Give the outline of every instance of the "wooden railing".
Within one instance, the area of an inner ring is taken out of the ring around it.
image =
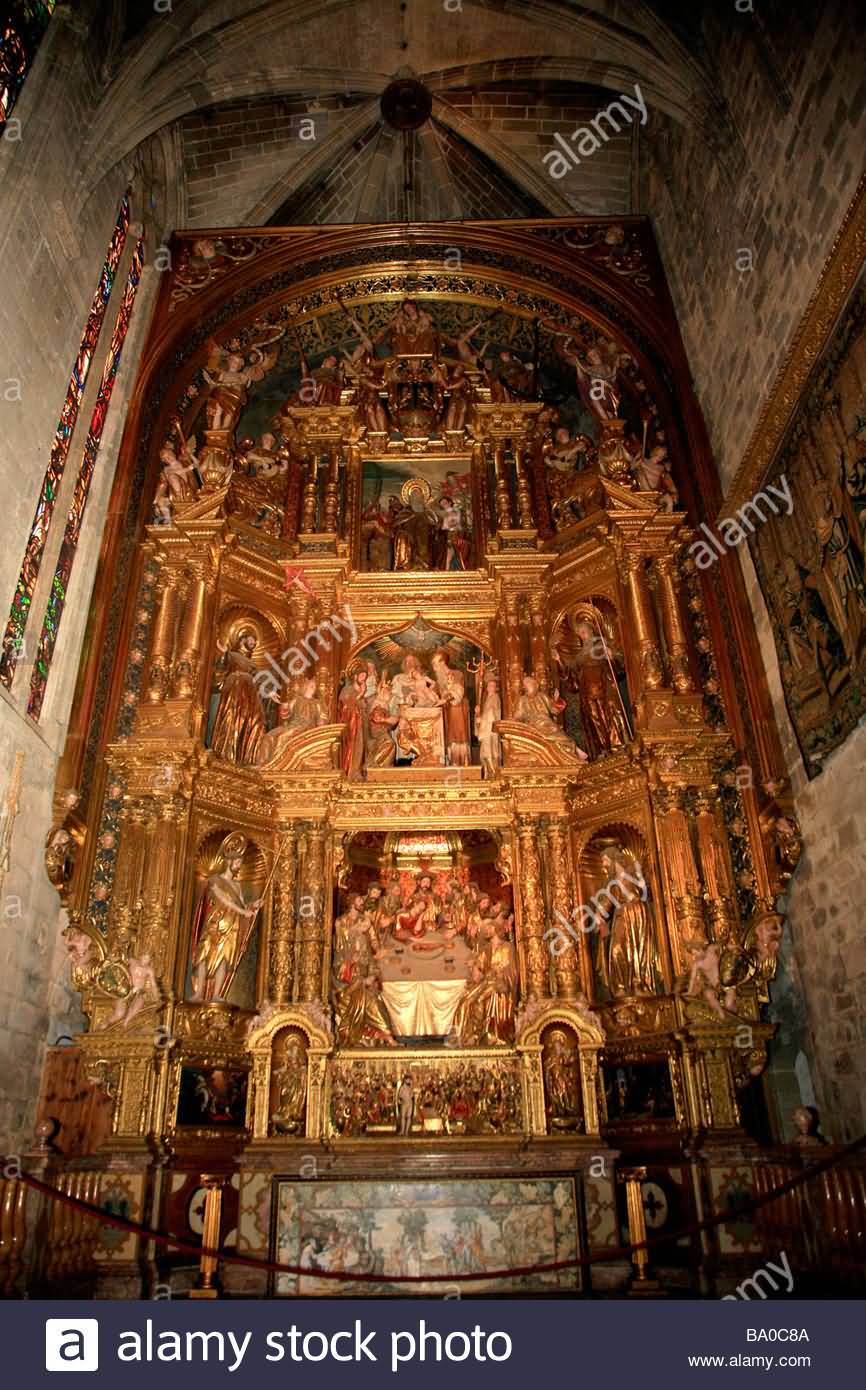
[[[866,1156],[859,1154],[848,1157],[756,1211],[755,1223],[764,1247],[787,1251],[792,1267],[845,1284],[866,1285],[866,1260],[863,1253],[866,1240]],[[832,1156],[832,1148],[823,1146],[801,1150],[790,1149],[766,1152],[755,1159],[755,1196],[760,1197],[804,1172],[811,1164]]]
[[[33,1190],[19,1177],[0,1177],[0,1297],[13,1298],[27,1291],[50,1295],[85,1287],[95,1273],[94,1253],[99,1231],[100,1220],[65,1202]],[[90,1159],[88,1167],[49,1165],[38,1177],[58,1192],[92,1206],[99,1206],[103,1175],[97,1163]]]
[[[13,1296],[23,1268],[25,1235],[26,1235],[25,1210],[27,1191],[24,1183],[18,1178],[0,1176],[0,1297],[8,1298]]]

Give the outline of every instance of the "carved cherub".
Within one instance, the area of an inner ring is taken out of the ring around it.
[[[117,1000],[114,1010],[104,1025],[106,1029],[118,1023],[127,1028],[137,1015],[149,1007],[158,1005],[161,1001],[161,995],[150,953],[146,951],[138,957],[130,956],[126,962],[131,986],[128,992]]]

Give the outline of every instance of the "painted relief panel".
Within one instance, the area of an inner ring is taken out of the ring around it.
[[[863,565],[866,542],[866,279],[861,279],[802,401],[767,482],[790,490],[789,515],[784,507],[758,527],[749,543],[770,614],[787,706],[810,778],[819,774],[823,760],[846,739],[866,710],[866,572]]]
[[[561,1178],[497,1179],[489,1181],[397,1182],[360,1181],[324,1183],[277,1180],[275,1259],[310,1271],[309,1275],[276,1275],[276,1295],[401,1296],[442,1292],[438,1284],[425,1282],[423,1276],[477,1273],[572,1259],[580,1254],[574,1180]],[[579,1291],[580,1270],[567,1269],[515,1276],[507,1292]],[[364,1274],[421,1276],[418,1284],[363,1283]],[[469,1286],[472,1293],[503,1292],[502,1281],[481,1278]],[[344,1270],[356,1276],[351,1284],[316,1277],[315,1271]]]

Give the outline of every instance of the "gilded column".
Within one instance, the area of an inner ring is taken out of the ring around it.
[[[550,996],[550,956],[544,941],[545,924],[538,845],[539,823],[533,816],[524,814],[518,817],[519,876],[522,908],[521,932],[526,974],[525,985],[528,998],[546,998]]]
[[[302,873],[298,907],[298,925],[297,929],[298,951],[297,967],[299,980],[298,998],[300,1002],[320,1001],[322,993],[322,972],[324,953],[324,874],[325,822],[314,822],[305,835]]]
[[[497,524],[497,530],[509,530],[512,526],[512,510],[511,497],[506,465],[503,456],[503,447],[501,443],[495,443],[494,450],[495,497]]]
[[[736,921],[734,902],[735,888],[727,843],[727,834],[718,811],[715,794],[710,789],[702,789],[696,796],[696,819],[699,851],[705,888],[715,926],[715,938],[721,943],[730,936]]]
[[[506,716],[512,719],[521,691],[521,681],[523,670],[521,648],[520,626],[518,612],[518,597],[513,591],[504,595],[504,665],[505,679],[503,692],[506,696]]]
[[[176,896],[176,879],[179,840],[183,832],[181,824],[186,815],[187,806],[184,801],[170,798],[158,803],[156,820],[151,823],[144,872],[143,903],[139,949],[150,951],[157,974],[164,972],[166,966],[171,966],[167,950],[172,914]]]
[[[109,936],[119,932],[128,936],[128,945],[132,944],[131,938],[135,928],[139,906],[146,848],[146,829],[151,813],[146,802],[134,802],[123,807],[120,817],[119,838],[111,904]]]
[[[668,916],[676,928],[671,933],[671,947],[675,973],[679,974],[690,968],[691,958],[688,948],[689,943],[702,944],[706,942],[706,929],[701,883],[692,842],[691,819],[688,813],[684,788],[675,787],[657,790],[653,796],[657,835],[668,886],[671,911]]]
[[[549,898],[554,927],[558,926],[562,930],[565,923],[571,924],[573,905],[573,883],[569,847],[568,819],[564,818],[552,818],[547,822],[546,837],[550,877]],[[566,999],[574,999],[578,994],[581,983],[577,944],[570,938],[567,948],[560,953],[554,953],[553,960],[556,994]]]
[[[205,560],[198,560],[189,565],[189,588],[180,621],[177,645],[177,653],[173,668],[172,683],[172,693],[176,698],[189,699],[194,695],[199,659],[207,595],[206,564]]]
[[[268,996],[272,1004],[283,1005],[291,1002],[294,976],[295,895],[297,883],[297,834],[293,825],[285,831],[279,848],[280,860],[273,884],[273,903],[269,961]]]
[[[323,513],[323,531],[329,533],[336,533],[337,528],[339,463],[339,453],[338,448],[335,444],[330,451],[328,474],[324,490]]]
[[[550,684],[548,670],[548,648],[546,626],[546,617],[547,599],[543,592],[534,591],[530,594],[528,602],[529,612],[529,642],[532,670],[541,690],[548,692]]]
[[[312,606],[313,601],[311,595],[299,586],[294,586],[290,600],[290,646],[301,647],[309,633],[310,629]],[[304,672],[291,678],[291,687],[297,691],[308,673]]]
[[[315,532],[316,528],[317,508],[317,493],[318,457],[314,454],[306,463],[307,474],[303,492],[301,526],[301,533]]]
[[[640,666],[644,685],[649,691],[661,688],[664,681],[664,674],[655,615],[645,573],[643,555],[633,551],[626,551],[623,557],[632,621],[637,638],[640,658]]]
[[[523,449],[515,445],[514,452],[515,456],[517,507],[520,528],[528,530],[534,529],[534,523],[530,483],[526,467]]]
[[[145,694],[145,700],[151,703],[159,703],[165,698],[173,657],[177,611],[177,576],[172,570],[161,575],[156,592],[156,600]]]
[[[674,687],[679,693],[694,692],[695,686],[690,664],[688,632],[683,617],[678,584],[675,575],[675,559],[670,553],[656,556],[653,565],[658,578],[663,622],[670,660],[671,676]]]

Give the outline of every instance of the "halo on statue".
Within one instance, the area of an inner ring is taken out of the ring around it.
[[[430,483],[422,478],[414,477],[407,480],[401,487],[400,496],[404,506],[411,506],[412,495],[417,492],[421,494],[422,500],[425,505],[430,502],[432,495],[432,489]]]

